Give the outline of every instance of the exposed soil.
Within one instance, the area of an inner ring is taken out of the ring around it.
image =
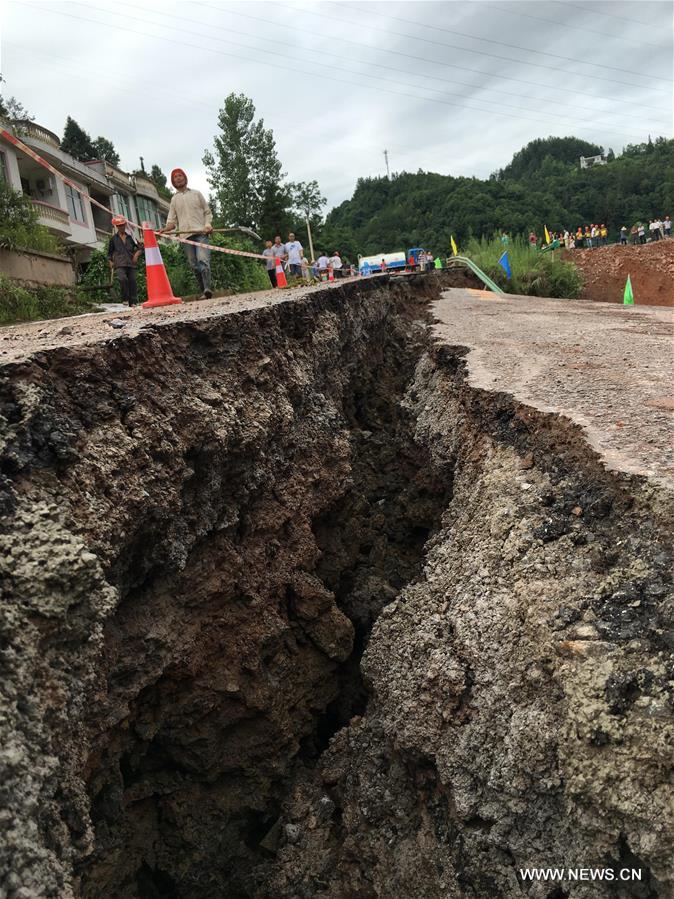
[[[590,249],[579,249],[566,252],[566,257],[581,269],[585,282],[581,298],[603,302],[622,303],[625,284],[628,274],[631,280],[636,305],[674,306],[674,240],[666,239],[642,245],[615,245]]]
[[[528,345],[541,373],[578,357],[550,337],[550,302],[540,299],[525,328],[512,307],[525,299],[487,300],[477,291],[439,292],[444,278],[432,276],[382,277],[284,295],[261,295],[170,310],[150,319],[134,310],[121,333],[110,334],[109,315],[12,329],[0,372],[0,504],[0,896],[5,899],[487,899],[494,897],[669,897],[674,885],[671,802],[673,493],[662,479],[628,473],[618,459],[611,470],[572,416],[584,416],[581,383],[561,378],[553,393],[568,415],[543,408],[512,347]],[[566,883],[555,891],[522,881],[518,868],[537,864],[640,868],[639,884]],[[589,334],[600,315],[622,315],[622,311],[577,302],[567,314],[586,319]],[[641,309],[631,343],[648,348],[653,324]],[[478,311],[501,315],[500,339]],[[497,338],[511,344],[496,366]],[[446,321],[432,326],[432,301]]]

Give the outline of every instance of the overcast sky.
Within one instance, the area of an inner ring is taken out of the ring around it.
[[[615,150],[660,134],[672,138],[673,0],[557,2],[550,0],[464,0],[460,2],[222,2],[215,0],[200,2],[55,2],[51,0],[0,0],[2,19],[0,70],[6,80],[5,95],[15,95],[41,124],[60,135],[69,114],[94,137],[102,135],[113,140],[125,169],[157,163],[168,173],[175,165],[186,169],[193,187],[209,191],[202,156],[217,131],[217,114],[225,96],[232,91],[246,93],[275,137],[280,158],[290,181],[317,179],[328,200],[328,209],[351,196],[358,176],[385,174],[384,148],[388,150],[391,171],[422,169],[446,174],[485,177],[508,162],[513,153],[535,137],[575,135]]]

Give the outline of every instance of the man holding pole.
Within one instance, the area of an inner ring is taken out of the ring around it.
[[[213,230],[212,223],[212,213],[204,197],[200,192],[187,187],[187,177],[183,169],[177,168],[171,172],[171,182],[177,191],[172,197],[165,227],[158,230],[157,234],[167,233],[176,229],[186,235],[189,240],[202,244],[209,244],[209,236]],[[202,292],[201,299],[212,297],[211,285],[210,250],[205,247],[196,247],[190,244],[183,244],[188,263],[192,269]]]
[[[112,219],[112,223],[116,228],[116,232],[109,241],[108,250],[108,257],[111,274],[115,274],[120,286],[122,301],[130,306],[138,305],[138,296],[135,269],[140,253],[140,248],[132,235],[127,232],[127,222],[123,216],[116,215]]]

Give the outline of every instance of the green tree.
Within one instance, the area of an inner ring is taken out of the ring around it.
[[[232,93],[227,96],[218,116],[219,133],[215,137],[213,151],[205,151],[203,161],[208,170],[209,181],[217,204],[216,213],[224,222],[248,226],[261,233],[280,231],[288,223],[290,196],[283,183],[283,175],[272,131],[265,128],[263,119],[255,121],[255,108],[253,102],[243,94]]]
[[[157,189],[158,193],[166,199],[170,199],[171,195],[171,191],[168,187],[168,181],[167,177],[162,170],[157,164],[152,165],[149,177]]]
[[[92,143],[94,158],[98,159],[105,160],[117,168],[120,163],[120,157],[116,151],[113,142],[101,136],[98,136]]]
[[[85,161],[93,159],[96,155],[90,135],[79,126],[79,124],[68,115],[65,127],[63,137],[61,141],[61,149],[78,160]]]
[[[293,210],[309,220],[312,226],[319,225],[322,219],[322,210],[327,201],[321,193],[317,180],[307,182],[288,183],[288,188]]]

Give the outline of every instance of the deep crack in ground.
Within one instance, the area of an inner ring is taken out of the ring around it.
[[[440,284],[433,275],[396,283],[381,279],[310,294],[298,301],[184,321],[177,318],[112,342],[57,348],[5,367],[4,383],[3,527],[2,728],[3,893],[9,898],[214,899],[543,896],[516,873],[526,865],[566,864],[641,867],[643,882],[591,893],[565,883],[556,895],[667,896],[671,818],[664,764],[670,740],[671,495],[645,480],[606,470],[575,424],[467,383],[464,347],[434,344],[428,307]]]

